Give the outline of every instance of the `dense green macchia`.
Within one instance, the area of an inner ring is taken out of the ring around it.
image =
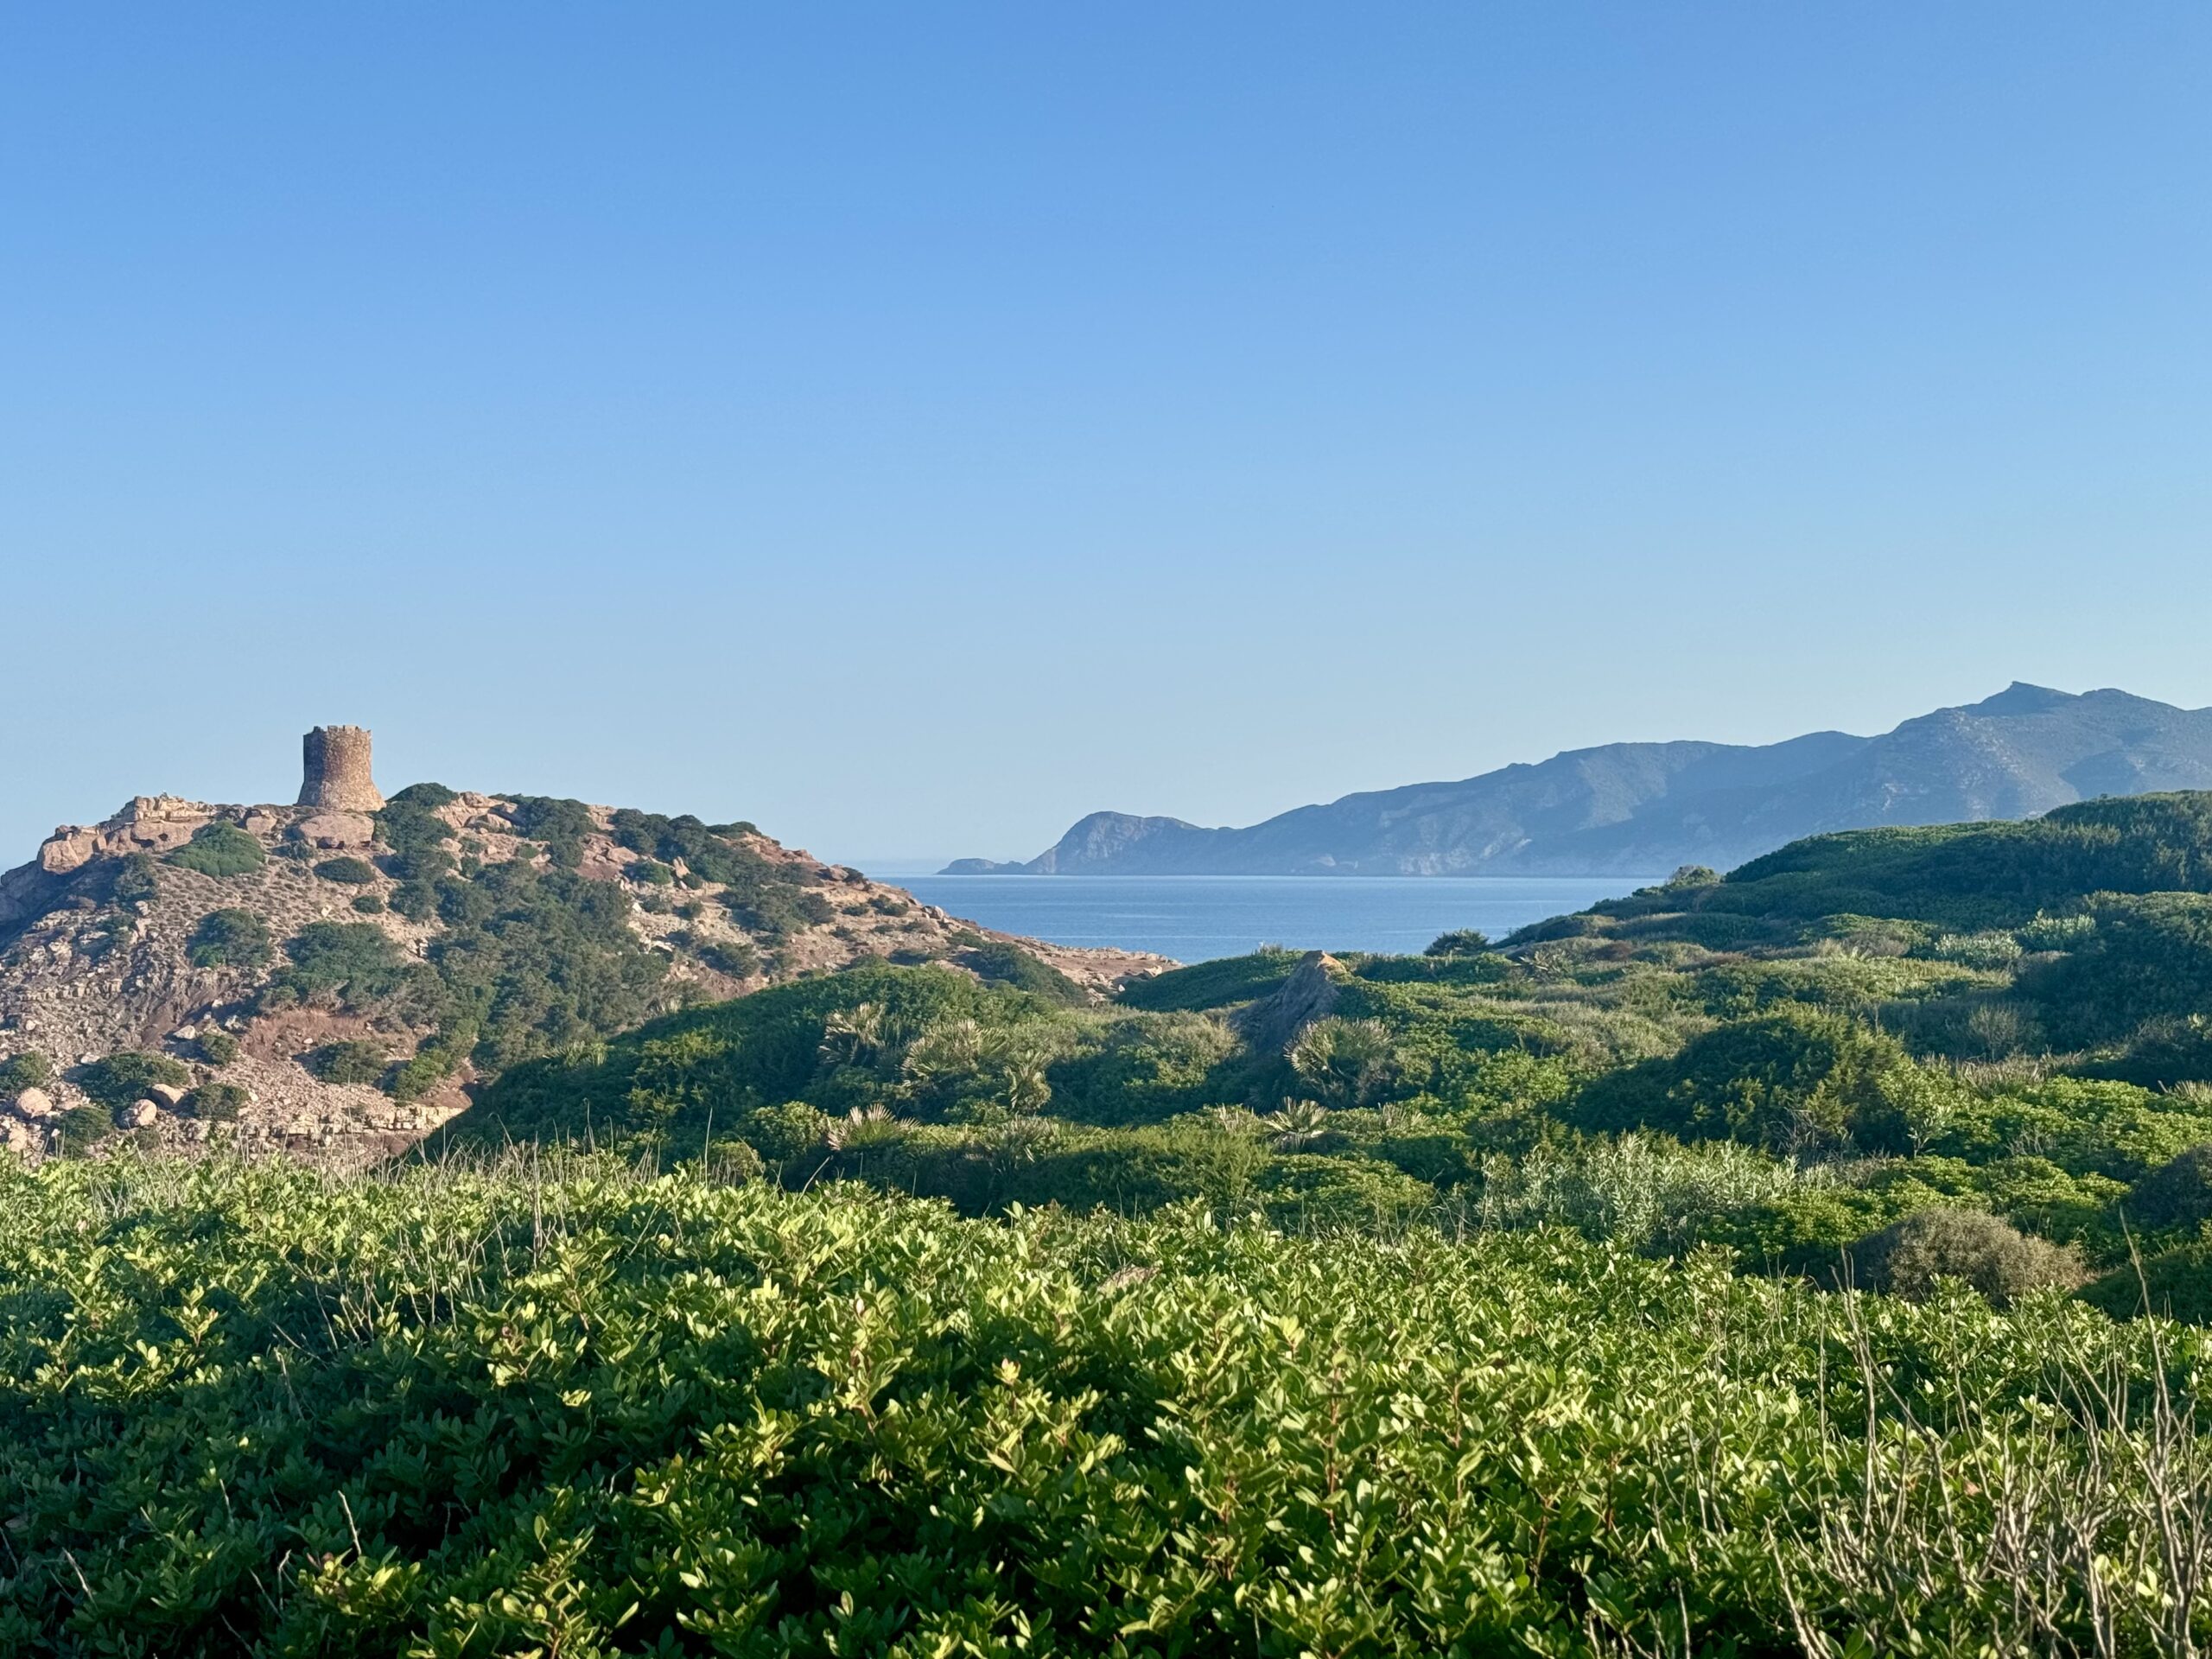
[[[2194,1395],[2203,1337],[2037,1293],[2004,1312],[1960,1289],[1918,1304],[1742,1275],[1719,1252],[1660,1262],[1555,1230],[1446,1236],[1429,1228],[1289,1235],[1185,1207],[1142,1221],[1030,1211],[990,1221],[846,1185],[800,1194],[582,1160],[339,1179],[278,1166],[94,1160],[0,1171],[0,1650],[35,1654],[1356,1654],[2181,1651],[2192,1637],[2212,1487]]]

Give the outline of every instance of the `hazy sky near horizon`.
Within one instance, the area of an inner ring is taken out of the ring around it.
[[[1775,739],[1822,727],[1867,731],[2024,679],[2212,705],[2212,16],[2202,3],[1185,5],[31,5],[0,3],[1,867],[137,791],[289,799],[307,725],[371,724],[386,787],[423,778],[738,817],[831,857],[1030,855],[1099,806],[1239,823],[1302,803],[1629,738]]]

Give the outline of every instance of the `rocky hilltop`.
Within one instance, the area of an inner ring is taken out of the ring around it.
[[[2018,683],[1993,698],[1916,717],[1878,737],[1824,731],[1763,747],[1691,741],[1618,744],[1575,751],[1452,782],[1418,784],[1297,809],[1246,828],[1205,828],[1173,817],[1099,811],[1082,819],[1052,848],[1025,863],[963,859],[945,874],[1649,874],[1693,863],[1727,869],[1803,837],[1844,830],[2028,817],[2085,798],[2212,788],[2212,709],[2186,710],[2110,689],[2076,695]]]
[[[742,824],[718,825],[563,800],[419,785],[384,799],[313,774],[299,804],[243,806],[143,796],[100,824],[60,828],[29,863],[0,876],[0,1144],[33,1153],[124,1133],[178,1145],[217,1139],[355,1166],[406,1148],[465,1106],[476,1083],[531,1057],[601,1040],[663,1012],[876,958],[945,965],[1077,1001],[1168,965],[1165,959],[1014,938],[972,925],[848,868],[823,863]]]

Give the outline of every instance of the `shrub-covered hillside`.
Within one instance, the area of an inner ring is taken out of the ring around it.
[[[1907,918],[1955,927],[2019,926],[2046,908],[2094,893],[2212,893],[2212,793],[2191,792],[2101,799],[2057,808],[2043,817],[2024,821],[1853,831],[1805,839],[1747,863],[1695,897],[1698,912],[1772,919],[1856,913]],[[1635,906],[1600,906],[1599,910],[1633,914]]]
[[[1709,1258],[1678,1268],[1564,1234],[1288,1236],[1183,1210],[1146,1222],[1036,1212],[995,1224],[848,1187],[801,1194],[556,1163],[343,1181],[287,1167],[123,1160],[0,1173],[0,1649],[21,1654],[614,1655],[1978,1653],[2177,1653],[2205,1637],[2202,1561],[2164,1545],[2212,1522],[2212,1467],[2180,1382],[2202,1367],[2198,1342],[2042,1295],[2003,1313],[1955,1289],[1923,1307],[1738,1277]]]
[[[861,961],[951,961],[963,970],[1081,1002],[1144,959],[988,938],[897,890],[778,845],[746,824],[718,824],[539,797],[468,795],[426,783],[401,791],[376,815],[143,800],[109,824],[56,837],[36,864],[0,880],[0,1062],[35,1054],[51,1073],[26,1111],[19,1090],[0,1090],[0,1140],[32,1153],[127,1133],[174,1145],[220,1135],[339,1164],[387,1156],[465,1103],[462,1089],[529,1058],[623,1032],[668,1010]],[[176,1094],[104,1098],[87,1067],[122,1056],[181,1068]],[[219,1116],[186,1106],[220,1099],[233,1109]]]
[[[1745,1268],[1918,1286],[1932,1274],[1957,1274],[2002,1299],[2032,1283],[2075,1287],[2121,1313],[2142,1300],[2129,1252],[2149,1252],[2155,1303],[2185,1313],[2209,1300],[2191,1290],[2195,1243],[2212,1206],[2173,1174],[2212,1144],[2212,896],[2084,890],[2124,865],[2195,879],[2182,831],[2200,804],[2192,798],[2081,808],[2094,828],[2120,805],[2171,830],[2152,848],[2050,865],[2016,894],[2013,923],[1957,931],[1917,914],[1742,912],[1713,908],[1712,895],[1770,879],[1722,883],[1701,873],[1490,947],[1454,935],[1423,957],[1300,958],[1282,951],[1202,964],[1134,983],[1111,1007],[1080,1008],[932,969],[868,968],[692,1012],[512,1070],[452,1128],[466,1143],[584,1141],[749,1163],[794,1186],[836,1176],[950,1199],[970,1215],[1048,1202],[1135,1214],[1192,1198],[1294,1227],[1433,1218],[1453,1229],[1567,1224],[1596,1239],[1658,1254],[1721,1244]],[[1922,849],[1961,845],[1976,831],[1914,836]],[[1821,842],[1777,858],[1820,868]],[[2081,827],[2017,827],[2074,844]],[[1751,936],[1716,943],[1714,923],[1745,924]]]

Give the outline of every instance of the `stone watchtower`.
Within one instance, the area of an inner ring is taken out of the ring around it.
[[[385,800],[372,781],[371,765],[372,734],[367,728],[343,725],[315,728],[303,737],[304,779],[298,804],[340,811],[374,812],[384,807]]]

